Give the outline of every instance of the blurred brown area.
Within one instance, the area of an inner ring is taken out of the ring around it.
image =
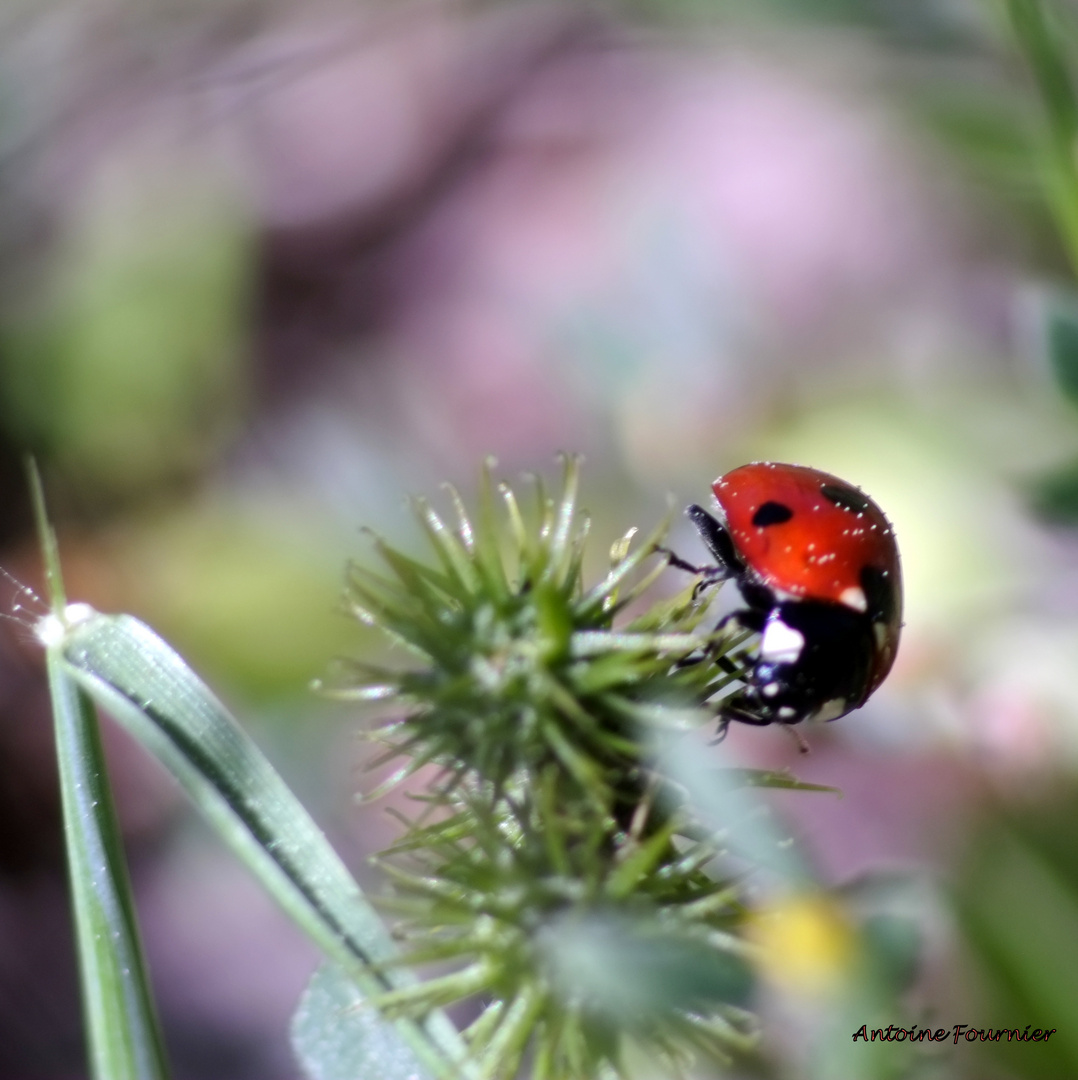
[[[1078,547],[1026,512],[1023,480],[1078,451],[1078,425],[1050,390],[1027,339],[1036,283],[1062,265],[1036,214],[931,138],[899,91],[915,72],[933,87],[957,32],[924,16],[922,51],[802,4],[796,18],[716,4],[712,17],[576,4],[274,4],[236,0],[213,8],[190,1],[151,11],[116,2],[12,7],[0,24],[0,565],[34,579],[20,455],[32,450],[44,465],[73,597],[147,618],[227,694],[359,869],[386,827],[376,808],[356,812],[348,800],[365,783],[347,722],[304,690],[334,656],[371,646],[333,611],[344,558],[362,552],[361,523],[414,545],[401,500],[448,478],[467,487],[483,455],[495,453],[505,474],[549,468],[558,449],[587,451],[586,496],[600,538],[655,520],[672,489],[681,503],[703,499],[713,476],[754,457],[805,461],[863,484],[894,517],[909,589],[903,653],[889,683],[863,711],[815,735],[807,762],[779,732],[732,732],[727,751],[846,790],[843,802],[775,801],[830,884],[897,867],[943,882],[960,866],[976,821],[1039,791],[1070,791],[1078,753]],[[187,818],[180,796],[142,752],[109,727],[109,751],[147,945],[177,1080],[293,1077],[286,1021],[315,956],[247,878]],[[81,1040],[47,703],[28,627],[12,621],[0,647],[0,1078],[82,1076]],[[991,71],[993,36],[970,14],[973,44],[959,57],[972,68]],[[931,1007],[946,1013],[968,1000],[957,976]],[[946,928],[938,939],[947,958],[960,951]],[[691,530],[677,525],[674,542],[693,550]],[[925,919],[942,926],[937,894]]]

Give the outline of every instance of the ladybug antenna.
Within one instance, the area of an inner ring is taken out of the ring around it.
[[[810,746],[798,729],[788,724],[780,725],[792,736],[796,743],[801,754],[807,754],[811,752]]]

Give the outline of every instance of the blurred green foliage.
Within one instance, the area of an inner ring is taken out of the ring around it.
[[[1078,406],[1078,303],[1059,303],[1053,305],[1045,316],[1048,358],[1056,384],[1063,395],[1071,404]]]
[[[1078,406],[1078,298],[1066,294],[1049,299],[1044,315],[1043,344],[1044,358],[1055,388],[1070,405]],[[1078,462],[1071,462],[1057,468],[1040,477],[1031,484],[1031,495],[1035,509],[1042,517],[1055,522],[1072,524],[1078,522]]]
[[[208,173],[154,163],[99,177],[73,211],[33,300],[7,315],[2,338],[0,393],[6,427],[66,475],[89,506],[95,497],[126,499],[193,474],[211,462],[238,425],[246,394],[246,339],[253,264],[249,231],[235,201]]]
[[[117,553],[136,583],[141,609],[200,666],[254,701],[289,700],[306,695],[310,681],[324,669],[328,659],[356,648],[356,629],[332,601],[341,581],[339,539],[313,509],[304,515],[295,503],[214,499],[187,505],[128,529]]]
[[[956,908],[975,963],[976,995],[980,1000],[974,1026],[1059,1028],[1047,1043],[978,1043],[978,1051],[1013,1076],[1041,1080],[1068,1080],[1078,1074],[1078,1031],[1073,1024],[1078,997],[1078,839],[1072,826],[1078,811],[1078,798],[1072,792],[1023,807],[998,808],[986,814],[978,826],[955,885]]]

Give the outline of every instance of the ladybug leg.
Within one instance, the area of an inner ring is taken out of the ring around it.
[[[729,532],[717,519],[697,504],[692,504],[686,509],[686,513],[700,534],[704,543],[715,560],[717,565],[716,569],[722,571],[722,578],[732,577],[744,571],[745,567],[737,552]]]
[[[720,717],[718,726],[715,737],[708,742],[707,746],[715,746],[721,744],[727,736],[729,729],[730,721],[728,718]]]
[[[715,627],[715,633],[720,633],[731,625],[757,633],[762,632],[766,618],[766,613],[752,608],[747,608],[732,612],[723,617]],[[736,664],[725,652],[714,656],[715,662],[725,673],[733,675],[744,675],[743,668]]]
[[[760,713],[748,699],[743,692],[737,692],[726,699],[720,704],[718,715],[719,726],[714,739],[710,741],[708,745],[716,745],[720,743],[726,738],[731,722],[735,721],[755,726],[767,726],[773,723],[772,719]]]
[[[695,602],[703,591],[718,583],[727,579],[730,575],[724,568],[717,566],[697,566],[683,559],[670,549],[656,544],[655,551],[666,555],[668,565],[700,577],[693,590],[692,598]]]
[[[701,567],[694,565],[683,559],[670,549],[656,544],[655,552],[666,555],[668,565],[695,575],[711,575],[717,568],[715,567]]]
[[[731,722],[735,720],[757,726],[767,726],[772,722],[757,716],[752,718],[741,715],[734,716],[720,713],[719,724],[715,737],[707,743],[710,747],[721,744],[727,736]],[[801,754],[807,754],[811,752],[811,748],[798,729],[787,724],[779,725],[792,736]]]
[[[716,654],[716,645],[712,643],[704,648],[703,652],[695,653],[677,662],[675,667],[681,668],[701,663],[710,656],[721,670],[728,674],[745,677],[744,668],[733,661],[726,652]],[[761,632],[764,624],[765,614],[751,609],[745,609],[729,613],[721,619],[714,629],[716,634],[732,624],[746,630]]]
[[[792,725],[802,719],[793,707],[784,705],[776,709],[774,703],[760,700],[755,673],[747,675],[735,669],[734,674],[739,674],[747,683],[746,687],[723,699],[718,705],[719,727],[716,741],[721,741],[725,736],[730,723],[734,721],[755,726],[766,726],[776,723],[788,731],[796,743],[800,752],[804,754],[810,753],[810,748],[801,733]],[[726,669],[721,657],[717,662]]]
[[[715,657],[715,662],[718,667],[727,674],[735,676],[741,674],[742,669],[725,653]]]
[[[667,556],[668,564],[684,571],[700,576],[700,580],[694,590],[694,600],[705,589],[739,574],[744,567],[724,526],[700,506],[693,504],[688,507],[686,512],[700,533],[705,545],[715,561],[715,565],[702,567],[690,563],[668,548],[657,546],[655,550]]]
[[[773,718],[760,710],[757,706],[752,703],[742,691],[732,695],[719,704],[719,717],[721,722],[728,725],[732,720],[754,726],[768,726],[774,722]]]
[[[736,624],[743,629],[758,633],[763,631],[767,618],[768,612],[754,608],[745,608],[733,611],[724,616],[715,627],[715,633],[722,632],[729,624]]]

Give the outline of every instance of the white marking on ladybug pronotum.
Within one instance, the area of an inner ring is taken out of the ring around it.
[[[767,661],[783,663],[794,663],[799,659],[805,643],[805,637],[797,630],[790,627],[780,619],[771,619],[766,625],[761,639],[760,656]]]

